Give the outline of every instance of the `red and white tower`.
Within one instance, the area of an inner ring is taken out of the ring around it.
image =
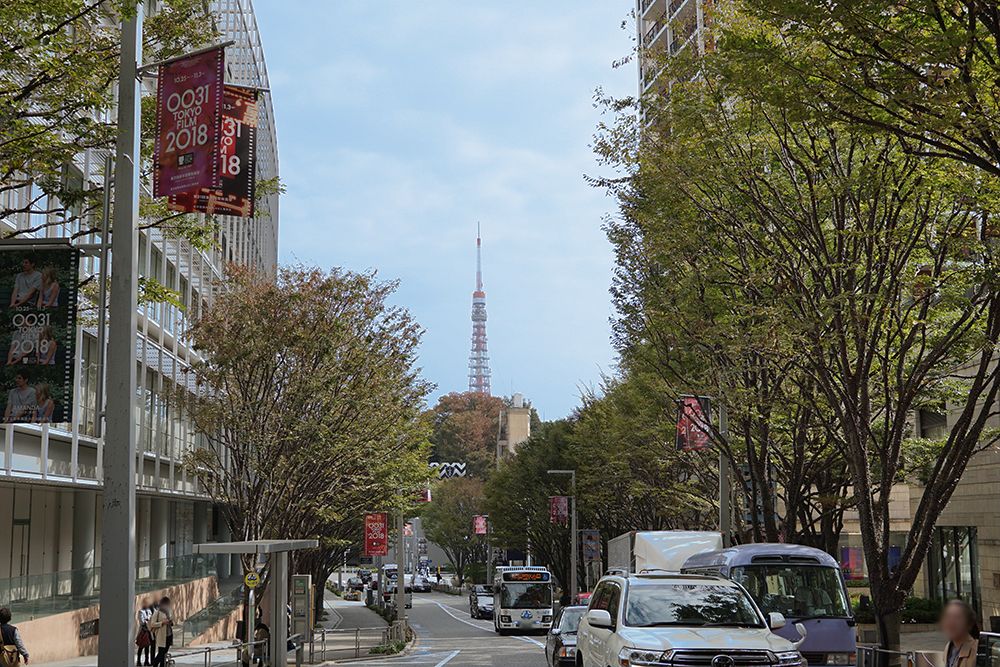
[[[477,223],[477,261],[476,288],[473,293],[472,314],[472,341],[469,362],[469,392],[475,392],[489,395],[491,391],[490,384],[490,373],[486,328],[487,315],[486,306],[486,294],[483,288],[481,258],[481,237]]]

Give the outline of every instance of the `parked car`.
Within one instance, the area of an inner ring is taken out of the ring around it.
[[[562,608],[557,614],[547,635],[545,650],[547,664],[553,667],[572,667],[576,665],[577,630],[580,622],[588,607],[579,605]]]
[[[781,613],[772,613],[765,617],[742,586],[724,577],[678,574],[641,573],[637,574],[614,574],[603,577],[596,588],[587,611],[579,625],[577,641],[577,666],[588,667],[681,664],[691,667],[750,665],[765,667],[807,667],[796,644],[776,634],[786,623]],[[797,625],[801,635],[805,629]]]
[[[430,581],[424,575],[414,575],[411,585],[414,592],[421,593],[432,592],[432,587]]]
[[[363,580],[359,577],[352,577],[347,580],[346,586],[348,590],[355,591],[364,591],[364,584]]]
[[[494,608],[494,602],[492,586],[480,584],[472,585],[472,587],[469,598],[470,612],[470,616],[474,619],[492,619]]]

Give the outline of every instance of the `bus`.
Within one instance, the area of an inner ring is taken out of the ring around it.
[[[800,644],[799,649],[811,667],[834,667],[854,664],[856,651],[856,624],[839,564],[832,556],[818,549],[800,545],[767,543],[741,545],[692,555],[684,563],[681,571],[685,573],[722,575],[742,585],[765,614],[776,612],[788,619],[789,624],[776,633]],[[801,638],[795,626],[801,624],[806,631],[805,639]]]
[[[500,635],[515,632],[546,632],[551,628],[553,616],[553,594],[552,577],[547,568],[538,566],[502,566],[496,568],[494,579],[494,631]]]

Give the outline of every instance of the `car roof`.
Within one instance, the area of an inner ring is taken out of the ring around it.
[[[739,588],[738,584],[727,578],[715,575],[707,575],[680,573],[655,572],[607,575],[603,579],[626,581],[631,585],[640,585],[664,583],[679,585],[711,584]]]
[[[705,552],[693,555],[686,560],[682,567],[686,568],[716,566],[722,565],[735,566],[754,564],[762,565],[787,563],[801,565],[817,565],[829,567],[839,567],[837,560],[824,551],[808,546],[785,543],[754,543],[742,545],[736,545],[722,550]]]

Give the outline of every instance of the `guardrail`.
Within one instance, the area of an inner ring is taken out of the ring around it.
[[[339,658],[359,658],[368,655],[372,649],[398,642],[406,642],[406,629],[403,623],[395,623],[389,626],[343,629],[322,629],[314,632],[311,642],[307,643],[308,661],[311,664]]]
[[[870,645],[858,645],[856,667],[934,667],[945,664],[946,658],[944,651],[925,650],[905,651],[892,650]],[[977,667],[992,667],[1000,664],[1000,632],[981,632],[978,640]]]
[[[202,666],[209,667],[227,665],[239,665],[243,663],[243,654],[246,650],[250,655],[250,661],[253,662],[253,653],[266,652],[268,640],[258,640],[253,642],[235,644],[223,647],[215,647],[209,646],[193,649],[189,649],[179,652],[170,652],[168,658],[168,664],[173,665],[182,659],[182,664],[188,665],[193,663],[188,659],[199,655],[203,656]],[[227,652],[235,652],[235,660],[219,662],[219,656]]]

